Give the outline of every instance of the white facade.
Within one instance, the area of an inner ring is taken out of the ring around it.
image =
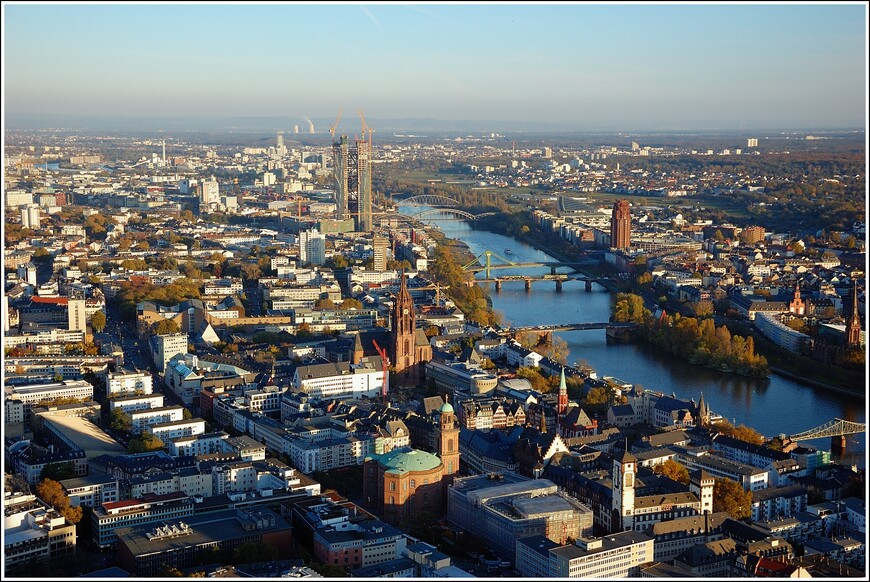
[[[299,245],[300,249],[299,254],[301,264],[309,262],[315,265],[322,265],[325,261],[325,235],[321,233],[315,228],[309,230],[300,232],[299,239]]]
[[[201,204],[206,205],[217,204],[219,201],[219,183],[213,178],[203,181],[200,186],[201,190],[200,195],[200,200]]]
[[[205,433],[205,420],[198,418],[191,418],[193,419],[168,422],[158,424],[148,425],[146,430],[157,437],[162,441],[166,443],[175,438],[203,434]]]
[[[183,420],[183,412],[184,408],[180,406],[170,406],[166,407],[143,409],[129,412],[132,423],[132,432],[137,433],[141,432],[148,426],[179,421]]]
[[[160,408],[164,406],[164,397],[160,394],[146,394],[148,395],[126,397],[110,399],[109,402],[110,410],[120,409],[124,412],[129,414],[134,411],[149,409]]]
[[[152,376],[146,372],[131,372],[129,373],[108,373],[106,383],[108,396],[111,397],[123,394],[135,394],[133,393],[149,394],[153,394],[153,387]]]
[[[177,334],[157,335],[152,338],[153,355],[154,363],[160,373],[164,373],[168,364],[173,358],[187,354],[188,350],[188,338],[186,333],[178,333]]]
[[[40,230],[40,210],[38,205],[28,205],[21,208],[21,223],[23,228],[28,228],[34,230]]]

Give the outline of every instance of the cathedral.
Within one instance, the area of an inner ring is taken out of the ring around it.
[[[424,332],[416,328],[416,316],[413,300],[408,290],[406,276],[402,273],[400,289],[395,299],[393,308],[391,312],[391,329],[389,339],[389,353],[392,365],[395,371],[399,375],[400,383],[408,385],[419,385],[423,378],[423,367],[432,357],[432,349]]]

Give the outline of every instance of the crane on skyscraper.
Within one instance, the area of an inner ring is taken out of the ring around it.
[[[366,133],[368,133],[368,141],[369,149],[371,152],[372,140],[372,135],[374,132],[374,128],[371,127],[366,123],[363,111],[361,108],[358,112],[360,117],[362,126],[362,132],[363,140],[367,139],[366,138]]]
[[[340,108],[335,121],[330,128],[330,132],[332,139],[333,143],[335,141],[334,138],[336,128],[341,118],[343,111],[344,110]]]

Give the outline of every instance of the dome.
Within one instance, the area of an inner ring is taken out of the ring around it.
[[[392,473],[417,472],[429,471],[435,469],[441,465],[441,460],[436,456],[427,452],[407,447],[395,450],[380,456],[379,462],[387,471]]]
[[[439,409],[441,413],[454,413],[454,409],[450,403],[449,402],[445,402],[441,407],[440,409]]]

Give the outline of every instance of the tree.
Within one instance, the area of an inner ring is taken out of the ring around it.
[[[316,310],[331,309],[335,308],[335,303],[331,299],[327,298],[322,298],[315,301],[314,308]]]
[[[344,300],[337,306],[341,309],[362,309],[363,307],[362,303],[358,300],[353,298],[349,298]]]
[[[39,477],[44,480],[52,480],[59,481],[76,477],[74,466],[72,461],[65,462],[59,462],[47,464],[43,469]]]
[[[105,329],[106,323],[106,317],[102,310],[98,310],[92,315],[91,320],[91,326],[97,333],[101,333]]]
[[[275,546],[267,542],[248,542],[236,548],[234,554],[235,562],[240,564],[261,562],[274,561],[279,557],[279,551]]]
[[[155,451],[163,449],[165,445],[161,439],[151,433],[143,433],[132,438],[128,444],[128,453],[135,453]]]
[[[803,320],[799,318],[793,318],[788,321],[786,325],[790,328],[797,331],[801,332],[804,330],[805,324]]]
[[[109,428],[119,431],[128,432],[132,430],[132,420],[130,415],[125,412],[120,408],[116,408],[111,411],[109,419]]]
[[[715,481],[713,495],[713,512],[726,511],[733,519],[746,519],[751,515],[752,497],[751,491],[745,491],[741,485],[735,481],[725,478],[717,478]]]
[[[689,470],[683,465],[671,459],[667,459],[664,463],[658,464],[653,467],[653,472],[656,474],[665,476],[673,480],[684,484],[688,484],[690,480]]]
[[[179,324],[175,321],[170,319],[163,319],[155,325],[154,330],[155,335],[163,335],[179,333],[180,332],[180,328]]]
[[[81,507],[71,507],[69,498],[65,493],[62,486],[59,482],[52,479],[43,479],[36,487],[36,493],[37,497],[53,507],[66,518],[69,523],[76,524],[81,520],[83,512]]]

